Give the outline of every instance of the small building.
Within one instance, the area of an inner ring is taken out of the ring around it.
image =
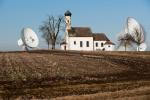
[[[67,11],[65,14],[66,28],[65,37],[64,41],[60,44],[61,46],[61,50],[69,50],[86,51],[113,51],[115,46],[115,44],[110,41],[104,33],[92,33],[91,29],[88,27],[71,27],[71,15],[72,15],[70,11]]]

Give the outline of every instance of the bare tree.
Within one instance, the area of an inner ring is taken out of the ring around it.
[[[60,31],[64,30],[65,23],[64,22],[64,17],[62,16],[60,16],[57,18],[53,16],[48,16],[48,20],[44,21],[43,25],[41,25],[39,29],[40,29],[40,31],[44,34],[42,36],[45,40],[48,46],[48,50],[49,49],[51,44],[53,50],[54,48],[55,50],[55,46],[57,42],[58,36],[60,32]]]
[[[127,33],[126,34],[119,36],[118,41],[119,39],[120,44],[119,42],[119,47],[122,46],[124,46],[126,52],[127,50],[127,46],[131,45],[133,41],[133,39],[131,35]]]

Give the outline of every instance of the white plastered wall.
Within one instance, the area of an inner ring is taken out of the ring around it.
[[[66,49],[71,50],[84,51],[93,51],[93,37],[69,37],[68,40],[68,48]],[[83,46],[81,48],[80,45],[80,41],[82,41]],[[87,47],[86,42],[89,41],[89,47]],[[76,42],[76,44],[73,43]]]

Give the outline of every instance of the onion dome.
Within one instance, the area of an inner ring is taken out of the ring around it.
[[[67,16],[71,16],[73,14],[68,10],[67,10],[64,15]]]

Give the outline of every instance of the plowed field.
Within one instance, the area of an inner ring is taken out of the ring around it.
[[[100,52],[79,52],[71,51],[73,52],[53,51],[33,51],[29,52],[1,52],[0,55],[0,98],[3,99],[51,99],[51,98],[60,100],[62,99],[67,100],[88,100],[86,99],[93,100],[99,100],[96,98],[107,99],[115,99],[140,96],[145,99],[145,97],[149,98],[150,92],[150,52]],[[137,92],[137,89],[140,89],[140,92]]]

